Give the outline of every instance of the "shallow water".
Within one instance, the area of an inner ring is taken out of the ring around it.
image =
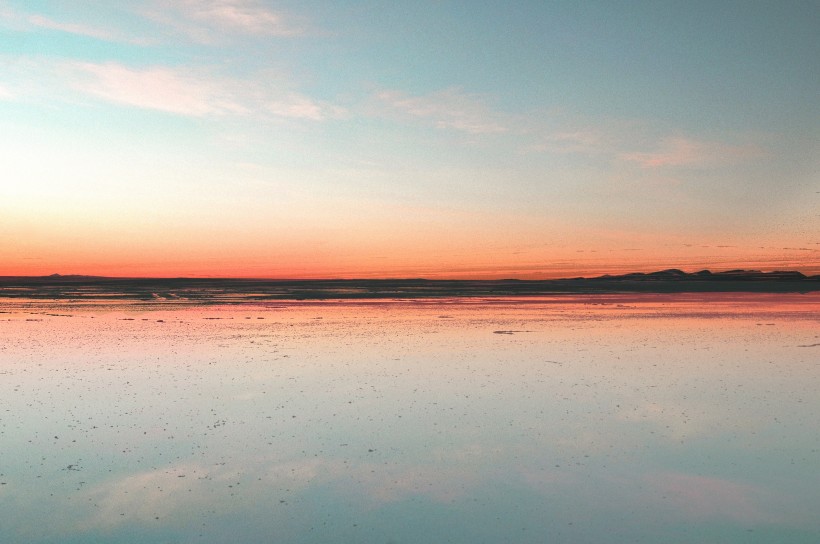
[[[638,542],[820,542],[820,486],[820,295],[710,295],[621,295],[519,299],[313,302],[211,307],[28,301],[0,302],[0,542],[375,542],[555,542],[559,543]]]

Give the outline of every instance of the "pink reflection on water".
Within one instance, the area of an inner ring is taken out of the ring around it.
[[[770,491],[748,484],[730,481],[725,479],[673,472],[661,472],[646,476],[646,480],[652,488],[680,514],[691,519],[729,519],[751,523],[774,523],[782,521],[762,505],[771,502]]]

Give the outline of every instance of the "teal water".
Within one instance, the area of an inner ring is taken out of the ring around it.
[[[340,302],[203,307],[15,302],[0,303],[0,539],[8,543],[447,542],[814,543],[820,541],[820,422],[820,298],[816,295],[637,295],[546,299]]]

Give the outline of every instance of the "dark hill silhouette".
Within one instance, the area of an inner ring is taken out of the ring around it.
[[[808,276],[796,271],[773,271],[735,270],[716,272],[706,270],[690,273],[677,269],[669,269],[656,272],[547,280],[515,280],[335,279],[313,280],[284,280],[209,278],[119,278],[58,274],[36,277],[0,277],[0,298],[21,298],[67,300],[130,300],[199,303],[229,303],[247,301],[344,299],[527,296],[567,294],[722,292],[761,292],[776,293],[820,291],[820,276]]]

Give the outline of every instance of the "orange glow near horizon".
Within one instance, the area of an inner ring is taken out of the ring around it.
[[[478,261],[442,264],[420,262],[414,265],[401,258],[391,261],[382,258],[379,262],[339,263],[317,260],[311,264],[277,265],[234,263],[212,259],[148,263],[96,259],[84,261],[74,260],[31,260],[16,264],[6,261],[0,264],[0,276],[47,276],[53,274],[116,277],[185,277],[287,279],[359,278],[366,279],[389,278],[464,279],[516,279],[529,280],[625,274],[632,272],[650,272],[672,268],[693,272],[708,269],[714,272],[739,269],[769,271],[785,270],[798,271],[808,275],[820,274],[820,264],[773,258],[772,259],[704,261],[695,259],[686,261],[635,260],[606,262],[590,259],[573,261],[558,259],[551,265],[547,259],[542,263],[512,262],[496,266]]]
[[[344,201],[337,207],[320,207],[310,218],[266,215],[265,209],[248,209],[244,214],[220,216],[219,206],[188,216],[165,210],[154,216],[133,212],[118,214],[111,208],[92,216],[90,210],[73,215],[54,207],[16,211],[5,216],[5,231],[0,238],[0,276],[88,275],[118,277],[221,277],[287,279],[356,278],[505,279],[544,279],[654,271],[675,268],[687,271],[747,269],[767,271],[796,270],[808,275],[820,274],[820,248],[809,247],[790,231],[764,240],[761,236],[716,234],[694,229],[682,232],[658,231],[637,226],[616,228],[602,224],[573,225],[569,219],[477,211],[442,212],[421,206],[395,205],[377,207],[370,202]]]

